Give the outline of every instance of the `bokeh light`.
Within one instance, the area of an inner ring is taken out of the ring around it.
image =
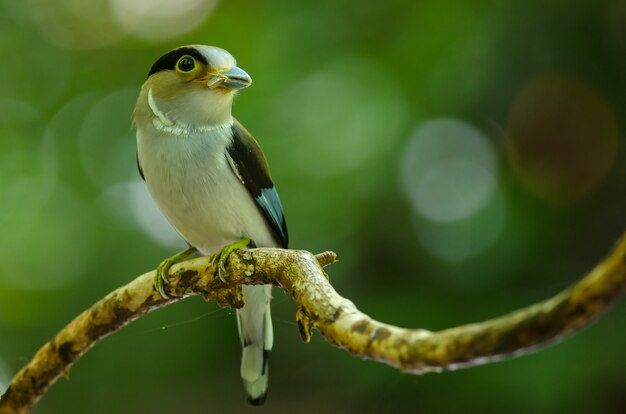
[[[80,161],[75,155],[80,126],[84,117],[89,109],[100,96],[95,93],[88,93],[75,97],[68,101],[50,117],[49,121],[42,135],[40,151],[42,159],[41,165],[48,178],[66,174],[64,175],[72,174],[78,164],[80,166]]]
[[[129,33],[149,40],[162,40],[180,36],[191,31],[204,21],[217,4],[218,0],[179,0],[175,1],[163,0],[109,0],[110,7],[117,22]]]
[[[302,79],[294,81],[293,85],[276,98],[269,122],[277,123],[276,129],[290,132],[285,137],[291,145],[288,159],[290,167],[302,173],[316,177],[325,177],[342,174],[363,166],[383,152],[392,147],[407,114],[402,102],[399,86],[391,79],[387,79],[383,68],[361,59],[351,58],[334,61]]]
[[[86,229],[93,229],[93,221],[84,202],[73,192],[59,183],[45,177],[21,177],[9,180],[3,184],[0,208],[0,228],[14,236],[9,239],[0,237],[0,261],[8,271],[0,272],[0,285],[8,286],[17,289],[37,291],[62,288],[88,274],[92,256],[95,252],[94,239],[85,235]]]
[[[138,87],[125,88],[104,96],[94,104],[85,115],[79,133],[79,148],[83,167],[93,182],[102,187],[126,180],[130,175],[130,171],[136,171],[136,154],[135,133],[131,126],[130,117],[139,91]]]
[[[73,56],[63,50],[59,50],[46,43],[44,38],[33,32],[18,30],[20,26],[12,22],[6,22],[0,19],[0,47],[7,59],[6,63],[0,66],[0,79],[3,80],[0,90],[0,98],[17,101],[17,107],[9,109],[9,114],[1,117],[28,116],[32,111],[31,107],[41,110],[47,109],[56,104],[66,91],[74,73],[74,62]]]
[[[46,167],[48,163],[54,163],[54,154],[41,154],[39,150],[39,142],[33,138],[34,133],[23,127],[22,126],[4,128],[0,127],[0,184],[4,184],[14,178],[31,177],[40,177],[48,183],[53,184],[56,178],[55,174],[49,174],[51,171]],[[52,185],[40,189],[36,192],[45,194]],[[4,187],[0,185],[0,195]],[[38,127],[38,123],[33,123]],[[34,128],[37,132],[39,128]]]
[[[498,163],[496,154],[491,143],[483,133],[468,123],[456,119],[442,118],[426,122],[419,126],[413,134],[405,150],[401,170],[403,189],[414,210],[414,228],[423,247],[434,256],[447,261],[460,261],[480,253],[495,242],[503,229],[506,213],[504,198],[498,193]]]
[[[130,183],[126,187],[130,194],[131,210],[134,216],[134,220],[139,224],[146,234],[156,241],[163,245],[176,248],[180,250],[185,249],[185,244],[182,238],[176,232],[158,208],[152,197],[150,195],[146,185],[142,181],[138,180]]]
[[[59,47],[72,50],[96,49],[110,45],[120,40],[126,33],[113,18],[107,0],[93,0],[89,2],[89,7],[85,7],[85,3],[79,0],[57,0],[53,1],[43,0],[28,0],[31,15],[48,41]]]
[[[185,244],[183,240],[165,218],[150,195],[145,183],[137,177],[136,179],[112,185],[101,194],[97,202],[113,219],[127,227],[139,229],[154,241],[164,246],[180,249],[184,248]]]
[[[616,157],[618,134],[617,122],[607,102],[594,88],[585,82],[571,77],[555,75],[541,75],[527,82],[518,93],[510,109],[506,129],[509,154],[522,182],[531,193],[542,199],[555,204],[569,203],[587,195],[602,182],[610,170]]]
[[[506,207],[503,195],[497,191],[483,207],[474,214],[457,220],[444,222],[429,220],[415,214],[413,221],[415,231],[423,247],[434,256],[447,261],[459,262],[481,253],[494,244],[503,231],[506,220]],[[481,281],[472,276],[472,285],[480,284]],[[469,276],[463,272],[462,275]]]
[[[57,0],[53,1],[37,0],[28,0],[29,11],[43,34],[46,40],[61,48],[73,50],[86,50],[103,48],[117,43],[129,35],[155,41],[169,39],[183,35],[193,30],[205,20],[217,4],[219,0],[180,0],[176,1],[156,0],[138,0],[134,1],[114,0],[94,0],[89,2],[89,7],[79,0]]]
[[[406,149],[402,166],[402,181],[404,190],[416,212],[428,219],[438,221],[453,221],[465,218],[473,214],[484,206],[494,193],[497,183],[497,159],[490,143],[479,130],[464,122],[452,119],[437,119],[425,123],[419,127],[412,137]]]

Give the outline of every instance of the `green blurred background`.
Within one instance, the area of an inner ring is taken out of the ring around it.
[[[345,1],[93,0],[1,0],[0,15],[0,391],[4,390],[13,374],[69,320],[105,294],[151,268],[184,245],[158,214],[136,172],[134,135],[129,118],[138,91],[152,62],[170,48],[191,43],[218,45],[230,51],[256,82],[236,100],[234,113],[259,140],[269,160],[286,211],[293,248],[337,251],[340,261],[329,269],[334,286],[366,313],[387,323],[435,330],[492,317],[548,297],[578,279],[603,256],[626,227],[626,150],[619,130],[626,116],[626,4],[625,0],[581,1]],[[626,309],[623,303],[589,329],[564,342],[531,355],[486,366],[449,373],[412,376],[328,346],[318,334],[306,345],[298,337],[292,300],[276,289],[274,305],[275,347],[272,354],[270,395],[262,412],[341,413],[443,412],[526,413],[626,413]],[[36,413],[247,413],[239,377],[239,344],[233,312],[193,297],[145,317],[95,346],[39,403]]]

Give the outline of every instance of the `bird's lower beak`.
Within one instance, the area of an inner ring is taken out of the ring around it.
[[[236,66],[234,66],[224,70],[220,71],[209,79],[207,86],[211,88],[222,86],[231,89],[236,90],[245,88],[251,85],[252,81],[251,77],[242,69]]]

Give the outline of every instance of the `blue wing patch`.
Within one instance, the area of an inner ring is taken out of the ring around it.
[[[271,227],[277,229],[280,234],[281,244],[286,247],[288,239],[287,229],[283,212],[283,208],[277,192],[275,188],[271,186],[271,188],[261,188],[261,194],[255,198],[256,203],[261,207],[271,224]]]

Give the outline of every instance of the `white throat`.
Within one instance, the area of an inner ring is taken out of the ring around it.
[[[160,110],[153,96],[151,87],[147,95],[148,105],[153,115],[152,120],[153,126],[159,131],[175,135],[188,135],[194,133],[208,132],[231,127],[233,125],[234,121],[231,116],[226,122],[220,124],[202,125],[194,125],[178,121],[171,120],[164,112]]]

